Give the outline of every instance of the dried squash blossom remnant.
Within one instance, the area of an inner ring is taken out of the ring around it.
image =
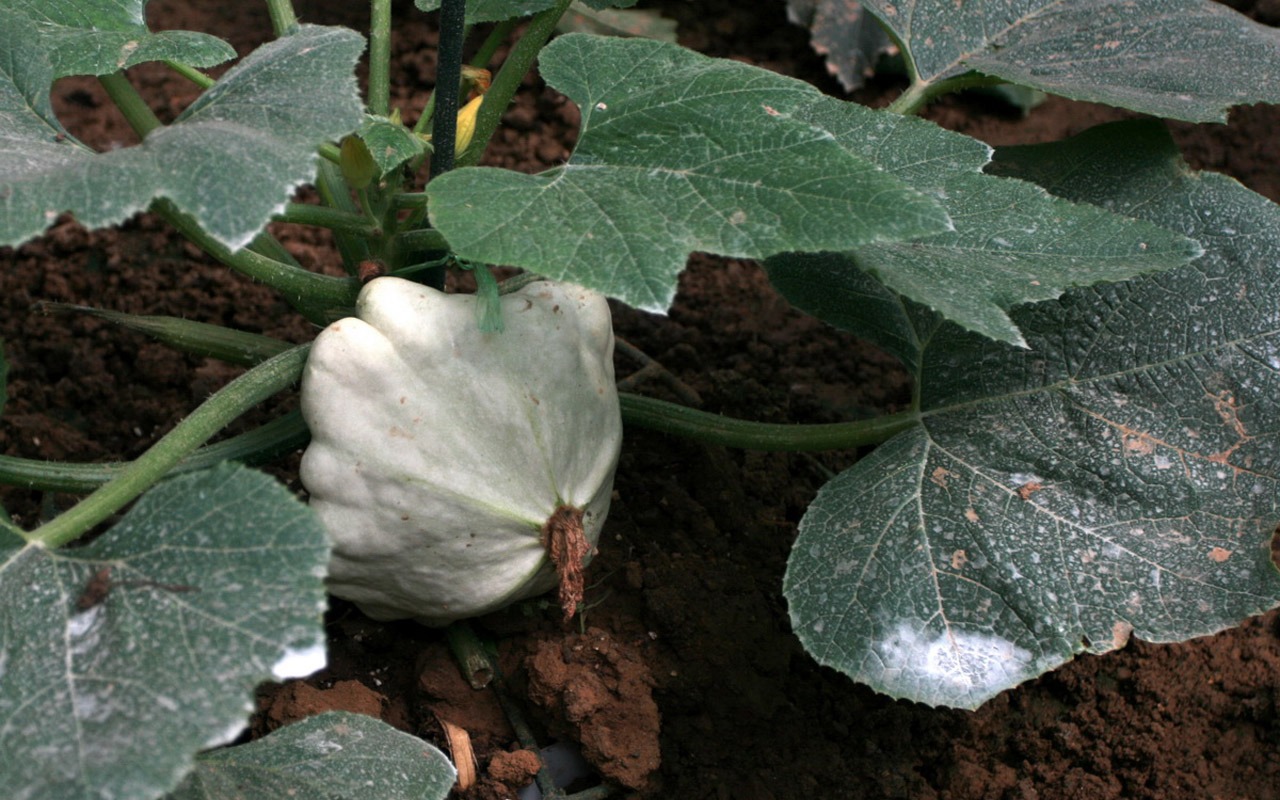
[[[321,333],[313,347],[303,379],[302,409],[313,437],[301,464],[301,478],[334,544],[328,584],[333,594],[352,600],[374,619],[413,618],[432,626],[487,612],[562,584],[561,595],[568,614],[581,595],[582,568],[596,544],[608,508],[621,439],[621,422],[612,364],[613,338],[609,308],[602,296],[578,286],[540,282],[501,298],[504,333],[482,333],[475,322],[475,295],[448,295],[402,279],[383,277],[366,284],[357,303],[357,317],[340,320]]]

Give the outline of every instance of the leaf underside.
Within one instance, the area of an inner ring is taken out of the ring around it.
[[[49,551],[0,530],[0,769],[8,796],[72,800],[120,797],[154,797],[176,786],[201,750],[233,740],[249,721],[253,688],[264,680],[304,674],[324,666],[324,576],[329,550],[326,533],[306,507],[271,478],[234,465],[171,479],[144,495],[122,521],[85,547]]]
[[[1196,122],[1225,121],[1232,105],[1280,101],[1280,33],[1212,0],[1036,0],[1014,3],[1004,0],[978,0],[958,6],[953,0],[865,0],[865,6],[895,35],[921,84],[934,84],[973,71],[1078,100],[1098,102],[1168,118]]]
[[[294,189],[315,177],[317,145],[349,132],[360,124],[362,113],[353,70],[364,44],[361,36],[343,28],[304,26],[288,36],[261,47],[235,67],[168,126],[152,132],[141,145],[95,154],[69,137],[53,115],[47,96],[54,76],[44,53],[20,25],[0,31],[0,244],[17,245],[43,232],[63,212],[71,212],[87,228],[114,225],[145,209],[155,198],[167,197],[221,243],[234,250],[246,245],[285,205]]]
[[[1205,245],[1205,255],[1190,266],[1118,284],[1068,291],[1060,300],[1017,309],[1013,315],[1030,346],[1025,351],[960,331],[925,309],[906,303],[862,273],[849,273],[841,290],[862,297],[883,316],[867,322],[846,311],[843,326],[891,343],[912,366],[919,384],[921,424],[892,440],[824,487],[803,520],[784,582],[795,630],[814,657],[887,694],[931,704],[970,708],[1085,651],[1099,653],[1123,646],[1131,633],[1148,641],[1178,641],[1215,632],[1280,604],[1280,575],[1272,563],[1268,543],[1280,519],[1280,407],[1280,307],[1280,208],[1221,175],[1188,173],[1167,135],[1156,123],[1141,122],[1102,127],[1069,142],[999,151],[992,169],[1038,182],[1059,196],[1106,206],[1193,236]]]

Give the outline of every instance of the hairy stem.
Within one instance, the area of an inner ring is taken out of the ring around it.
[[[391,0],[371,0],[371,14],[369,56],[368,99],[368,108],[371,114],[386,116],[389,112],[389,89],[391,22]]]
[[[289,203],[282,214],[275,217],[275,221],[322,227],[337,231],[363,235],[368,237],[380,235],[380,229],[371,224],[369,217],[364,214],[321,205],[302,203]]]
[[[398,247],[404,251],[427,251],[448,250],[447,242],[439,231],[427,227],[414,230],[402,232],[396,236]]]
[[[295,345],[272,337],[217,325],[165,315],[138,315],[86,306],[45,301],[36,305],[34,309],[45,313],[68,312],[87,314],[149,336],[182,352],[213,358],[241,366],[253,366],[285,351]]]
[[[314,273],[261,255],[249,249],[232,251],[204,231],[196,222],[167,200],[157,200],[151,209],[176,228],[199,247],[218,260],[235,270],[275,288],[296,309],[310,320],[318,324],[327,324],[332,310],[352,305],[359,290],[358,281],[350,278],[337,278]]]
[[[311,345],[301,345],[276,356],[243,374],[213,395],[113,479],[96,490],[67,511],[29,534],[27,540],[51,547],[62,546],[78,538],[162,479],[179,462],[224,427],[252,407],[294,383],[303,369]]]
[[[170,60],[163,62],[171,69],[188,80],[194,83],[203,90],[207,90],[216,84],[216,80],[206,75],[195,68],[183,63]]]
[[[268,9],[272,22],[274,32],[277,37],[285,36],[298,26],[298,21],[290,0],[267,0]]]
[[[200,448],[181,460],[166,475],[172,475],[204,469],[226,461],[237,461],[251,466],[269,463],[306,445],[309,439],[309,431],[299,411],[295,410],[252,430]],[[0,455],[0,484],[18,486],[28,489],[74,493],[88,493],[118,478],[131,468],[132,462],[94,463],[53,462]]]
[[[882,443],[894,435],[917,424],[919,417],[916,411],[901,412],[871,419],[840,423],[815,424],[765,423],[735,419],[633,394],[623,393],[619,395],[624,423],[708,443],[746,449],[791,452],[806,452],[852,448]]]
[[[487,144],[497,128],[502,115],[519,87],[524,76],[531,68],[542,48],[555,29],[556,24],[571,4],[572,0],[557,0],[556,5],[534,16],[520,39],[510,51],[487,92],[478,113],[471,143],[457,160],[457,166],[470,166],[479,163]]]

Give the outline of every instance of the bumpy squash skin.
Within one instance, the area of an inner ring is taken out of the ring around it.
[[[621,440],[621,422],[612,364],[613,338],[609,309],[603,296],[574,285],[540,282],[501,298],[505,332],[480,333],[473,295],[450,295],[401,279],[382,277],[368,283],[357,300],[357,316],[332,323],[315,341],[302,382],[302,411],[313,436],[301,464],[301,479],[334,544],[328,584],[332,593],[351,600],[375,619],[412,618],[432,626],[478,615],[549,590],[557,581],[540,536],[547,519],[563,504],[582,509],[586,540],[594,548],[608,509]]]

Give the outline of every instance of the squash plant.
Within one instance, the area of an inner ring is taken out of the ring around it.
[[[896,355],[916,379],[911,408],[879,419],[815,426],[734,421],[630,394],[619,398],[623,422],[738,447],[808,450],[880,445],[824,487],[802,520],[783,586],[797,635],[813,657],[891,696],[968,709],[1077,655],[1120,648],[1130,636],[1172,642],[1217,631],[1280,603],[1280,580],[1268,550],[1277,522],[1280,390],[1280,209],[1229,179],[1188,170],[1159,121],[1115,123],[1054,144],[992,149],[912,116],[935,96],[1001,82],[1190,122],[1223,121],[1233,104],[1280,101],[1280,36],[1209,0],[1097,0],[862,3],[903,57],[909,85],[889,109],[873,110],[827,96],[798,80],[658,41],[552,34],[571,0],[444,0],[438,90],[412,129],[389,104],[390,0],[371,0],[368,97],[360,99],[352,72],[366,42],[350,29],[300,24],[287,0],[267,0],[277,36],[214,80],[200,71],[234,56],[227,44],[201,33],[148,30],[142,0],[0,0],[0,244],[17,245],[39,235],[64,211],[89,228],[119,224],[143,209],[161,216],[229,267],[276,287],[299,312],[322,326],[349,314],[364,274],[415,276],[432,283],[446,265],[474,270],[481,289],[470,324],[490,338],[510,311],[486,265],[510,265],[657,313],[669,308],[684,260],[695,251],[762,260],[774,285],[797,306]],[[443,796],[453,778],[444,757],[418,740],[355,717],[326,717],[288,727],[255,744],[196,758],[196,751],[234,739],[246,721],[250,688],[263,678],[305,674],[323,663],[321,615],[330,541],[317,517],[262,475],[224,462],[261,459],[306,441],[307,427],[296,415],[216,445],[200,446],[238,414],[298,380],[308,350],[176,319],[123,319],[179,346],[254,366],[195,411],[135,463],[58,466],[5,457],[0,478],[26,486],[90,493],[80,504],[32,531],[0,522],[0,777],[20,797],[220,797],[233,784],[266,797],[323,783],[326,797]],[[536,58],[542,77],[582,109],[581,137],[568,163],[535,176],[476,166],[513,93]],[[58,124],[48,98],[53,80],[93,74],[144,139],[139,147],[93,153]],[[263,229],[272,218],[330,227],[351,277],[331,278],[302,270]],[[147,109],[121,70],[159,59],[204,88],[199,99],[167,126]],[[461,64],[462,32],[486,33],[474,59],[481,68],[513,31],[519,37],[491,80]],[[165,476],[117,523],[84,546],[68,547]],[[322,203],[291,203],[293,190],[312,182]],[[382,381],[413,365],[391,360],[371,366]],[[458,113],[461,91],[483,96]],[[634,3],[587,0],[591,10]]]

